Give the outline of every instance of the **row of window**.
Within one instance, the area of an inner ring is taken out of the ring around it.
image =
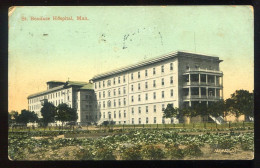
[[[113,90],[113,94],[115,97],[118,92],[118,95],[121,95],[121,88],[117,88],[119,89],[115,89]],[[111,90],[108,90],[107,92],[107,96],[110,97],[111,97]],[[126,94],[126,89],[127,88],[123,87],[123,94]],[[106,92],[104,90],[103,92],[103,98],[107,97],[106,96]],[[99,98],[101,98],[101,92],[99,92]]]
[[[107,117],[106,114],[107,113],[103,112],[103,118],[107,118],[106,117],[110,119],[112,119],[112,115],[111,112],[108,112]],[[157,110],[157,105],[153,105],[153,112],[155,112],[156,114]],[[135,115],[135,109],[133,106],[131,109],[131,114],[134,115]],[[145,111],[147,115],[149,112],[149,107],[147,106],[145,106]],[[141,114],[142,112],[142,107],[138,107],[137,110],[138,108],[138,114]],[[113,119],[116,119],[117,118],[117,114],[115,110],[114,112]],[[161,106],[163,112],[165,109],[165,104],[163,104]],[[119,109],[118,113],[118,117],[121,118],[121,112]],[[124,110],[124,119],[126,116],[126,110]],[[172,106],[174,105],[172,104],[171,104]]]
[[[103,81],[102,83],[103,89],[106,85],[107,82],[107,87],[111,86],[111,80],[110,79],[106,81],[108,82]],[[164,65],[161,65],[161,73],[164,73],[165,70]],[[120,77],[121,76],[117,77],[117,83],[119,84],[121,83],[121,79]],[[174,70],[173,69],[173,63],[170,63],[170,71]],[[139,71],[137,76],[139,80],[141,77],[141,72]],[[144,76],[145,75],[146,78],[148,75],[148,71],[146,68],[145,72]],[[153,71],[153,75],[156,75],[156,69],[154,66]],[[131,73],[131,80],[134,80],[134,73]],[[116,78],[113,78],[113,85],[117,84],[116,83]],[[126,78],[124,74],[123,79],[123,83],[127,82],[126,81]],[[101,82],[102,81],[98,82],[98,87],[101,88]],[[97,89],[97,83],[95,83],[95,89]]]
[[[174,93],[172,88],[170,91],[170,97],[174,97]],[[165,98],[165,91],[161,91],[161,98]],[[145,100],[148,100],[149,96],[147,92],[145,95]],[[153,92],[153,98],[155,101],[156,97],[156,92]],[[141,101],[141,96],[139,93],[138,97],[138,101]],[[131,96],[131,102],[134,102],[134,96]]]
[[[113,96],[116,96],[117,92],[119,96],[120,94],[121,96],[121,88],[117,88],[119,89],[113,89]],[[110,97],[111,97],[111,90],[108,90],[107,92],[107,96]],[[171,76],[170,79],[170,84],[173,84],[173,76]],[[162,78],[161,81],[161,85],[164,86],[165,82],[164,83],[164,78]],[[156,80],[153,80],[153,86],[155,89],[156,85]],[[148,89],[148,82],[145,82],[145,89]],[[123,87],[123,94],[126,94],[126,87]],[[141,90],[141,85],[142,84],[138,83],[138,90]],[[106,96],[106,92],[104,91],[103,90],[103,98],[107,97]],[[133,93],[134,89],[134,85],[131,85],[131,90]],[[99,93],[99,98],[101,98],[101,94],[102,94],[100,91]]]
[[[42,107],[41,104],[37,104],[39,105],[35,105],[29,106],[29,110],[31,111],[39,109]],[[56,106],[58,106],[58,105],[63,103],[63,99],[59,100],[53,101],[49,101],[49,103],[51,103]]]
[[[43,99],[51,99],[59,97],[63,94],[61,90],[60,92],[58,92],[54,93],[39,97],[35,98],[29,99],[29,103],[34,103],[39,101]],[[68,99],[69,101],[69,97],[68,95]],[[69,93],[69,90],[68,91]]]
[[[112,106],[112,104],[111,100],[108,100],[107,103],[107,107],[110,107]],[[170,91],[170,97],[174,97],[174,93],[172,88]],[[165,91],[161,91],[161,98],[165,98]],[[116,107],[117,106],[117,102],[115,98],[113,102],[113,107]],[[147,92],[145,95],[145,100],[148,100],[149,97]],[[123,105],[126,106],[126,98],[123,98]],[[138,96],[138,100],[140,103],[141,99],[141,94],[139,94]],[[118,106],[121,106],[121,99],[118,99]],[[156,92],[154,92],[153,95],[153,99],[156,99]],[[103,108],[105,108],[106,107],[106,103],[104,100],[103,102]],[[134,102],[134,96],[131,96],[131,102]],[[101,107],[101,102],[99,102],[99,107]]]

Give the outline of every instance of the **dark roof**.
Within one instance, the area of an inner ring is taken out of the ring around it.
[[[54,91],[56,91],[66,88],[66,87],[77,86],[81,89],[93,89],[93,84],[87,83],[88,82],[74,81],[69,81],[65,82],[59,81],[48,81],[47,83],[53,82],[56,83],[64,83],[64,85],[59,86],[49,89],[45,91],[40,92],[33,94],[30,95],[26,98],[30,98],[42,95],[53,92]]]
[[[104,78],[112,75],[117,74],[131,70],[136,69],[140,67],[148,65],[159,62],[166,60],[170,58],[173,58],[178,56],[187,57],[195,57],[204,59],[208,59],[217,61],[221,62],[223,60],[219,60],[219,57],[211,56],[200,54],[198,54],[186,52],[176,51],[178,52],[173,52],[166,54],[162,55],[158,57],[153,58],[143,61],[127,66],[116,69],[108,72],[96,75],[91,79],[92,81],[95,80],[102,78]]]

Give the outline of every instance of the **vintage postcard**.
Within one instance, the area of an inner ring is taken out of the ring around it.
[[[10,160],[252,160],[254,156],[254,60],[254,23],[253,6],[96,6],[66,7],[14,6],[9,8],[8,81],[9,96],[8,115],[9,130],[8,135],[8,154]]]

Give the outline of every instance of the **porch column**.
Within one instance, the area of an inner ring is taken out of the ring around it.
[[[222,100],[224,98],[223,91],[223,74],[221,77],[221,82],[222,80],[221,85],[222,85],[221,89],[222,95]]]
[[[201,98],[201,87],[199,87],[199,98]]]
[[[208,98],[208,87],[206,87],[206,98]]]
[[[200,86],[201,79],[200,72],[199,75],[199,84]]]
[[[191,74],[189,74],[189,85],[191,85]]]
[[[217,83],[216,80],[217,78],[215,74],[214,78],[215,76],[215,87]]]
[[[217,89],[215,87],[215,99],[217,97],[216,92]]]
[[[208,83],[208,75],[206,73],[206,86]]]

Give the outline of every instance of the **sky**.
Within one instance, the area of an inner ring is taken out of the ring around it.
[[[28,108],[27,96],[47,89],[46,82],[51,80],[72,81],[88,81],[95,75],[135,63],[140,61],[176,51],[184,51],[216,56],[223,60],[220,64],[220,69],[224,74],[224,99],[229,98],[234,91],[240,89],[252,91],[254,87],[254,23],[253,8],[249,6],[141,6],[96,7],[12,7],[9,12],[8,57],[8,110],[20,111]],[[56,17],[72,17],[74,20],[52,20]],[[51,20],[32,20],[32,18],[49,18]],[[88,20],[76,20],[80,16]]]

